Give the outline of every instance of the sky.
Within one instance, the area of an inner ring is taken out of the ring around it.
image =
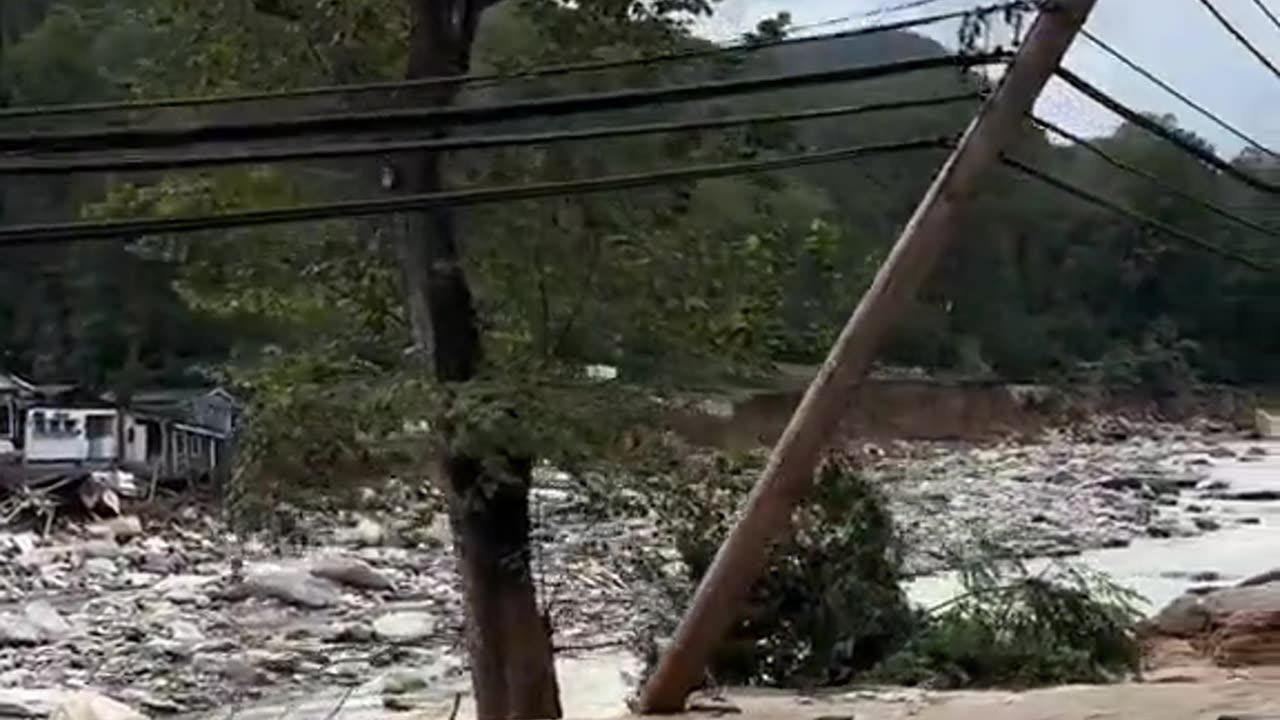
[[[1280,149],[1280,80],[1223,29],[1197,0],[1099,0],[1087,24],[1089,30],[1174,87],[1268,147]],[[1178,123],[1210,141],[1223,155],[1233,156],[1244,147],[1244,143],[1079,37],[1066,57],[1066,66],[1131,107],[1141,111],[1175,115]],[[897,4],[897,0],[721,0],[716,16],[700,30],[714,38],[731,38],[753,28],[758,20],[788,10],[796,24],[814,23]],[[1104,135],[1114,130],[1120,120],[1055,79],[1042,97],[1036,111],[1072,130],[1088,135]],[[1251,0],[1213,0],[1214,4],[1276,64],[1280,66],[1280,29],[1271,24]],[[942,0],[924,8],[860,21],[869,25],[980,5],[979,0]],[[918,30],[954,48],[958,24],[952,22]],[[1280,0],[1262,0],[1279,16]],[[858,27],[857,22],[831,29]]]

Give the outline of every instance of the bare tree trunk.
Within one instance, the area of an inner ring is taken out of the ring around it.
[[[467,634],[478,720],[561,717],[549,629],[539,611],[530,565],[530,523],[529,500],[533,462],[528,458],[507,458],[504,476],[493,478],[480,458],[453,453],[443,459],[450,517],[467,609]],[[482,350],[472,294],[462,264],[454,214],[446,208],[413,215],[399,252],[415,343],[432,361],[436,378],[444,384],[472,380],[480,366]],[[481,12],[488,3],[475,0],[411,0],[412,23],[408,78],[434,77],[463,74],[469,70],[471,46]],[[430,193],[444,189],[443,158],[439,153],[419,153],[405,158],[404,177],[407,192]],[[458,88],[446,87],[425,93],[418,101],[435,105],[452,104]]]

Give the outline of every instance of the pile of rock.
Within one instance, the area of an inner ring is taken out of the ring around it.
[[[946,443],[897,443],[869,450],[868,468],[886,489],[909,549],[908,564],[911,572],[926,573],[937,570],[951,551],[990,538],[1024,556],[1064,556],[1092,549],[1125,546],[1141,538],[1189,537],[1257,520],[1215,501],[1247,499],[1207,477],[1211,465],[1255,458],[1265,449],[1239,451],[1176,429],[1155,427],[1140,433],[1133,431],[1122,441],[1080,442],[1070,435],[1049,434],[1042,442],[981,445]]]
[[[1280,665],[1280,570],[1255,577],[1229,588],[1211,588],[1187,594],[1174,600],[1150,621],[1144,629],[1148,639],[1154,642],[1170,639],[1184,640],[1197,653],[1222,667]]]
[[[157,715],[187,712],[313,689],[359,685],[395,667],[432,668],[432,674],[454,678],[462,672],[462,607],[447,523],[422,502],[299,518],[307,544],[284,545],[266,538],[236,535],[213,516],[192,508],[146,522],[132,516],[61,530],[48,538],[27,532],[0,533],[0,555],[10,561],[7,583],[0,584],[0,688],[37,690],[93,688]],[[535,491],[534,504],[540,519],[535,567],[544,601],[552,606],[556,645],[575,646],[624,641],[637,602],[610,566],[616,540],[635,534],[625,525],[585,518],[572,491],[545,482]]]

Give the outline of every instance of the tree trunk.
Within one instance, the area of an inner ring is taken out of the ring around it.
[[[509,458],[503,477],[492,477],[481,459],[453,453],[443,458],[450,518],[467,610],[467,640],[478,720],[507,720],[513,718],[557,718],[561,715],[549,629],[539,611],[530,565],[530,527],[529,496],[533,463],[530,458]],[[400,249],[400,261],[415,344],[432,362],[436,378],[443,384],[471,381],[478,371],[482,350],[473,299],[463,268],[453,211],[446,208],[411,215]],[[471,45],[484,4],[475,0],[410,0],[412,17],[408,74],[409,79],[464,74],[469,70]],[[444,189],[443,158],[439,153],[417,153],[404,158],[404,188],[411,193],[432,193]],[[450,104],[456,99],[457,87],[442,87],[419,92],[416,102],[438,106]],[[450,428],[443,428],[446,447],[451,447]]]

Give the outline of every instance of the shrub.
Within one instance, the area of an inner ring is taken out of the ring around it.
[[[886,657],[906,640],[914,620],[900,586],[900,554],[891,518],[883,498],[844,458],[834,457],[824,464],[808,501],[794,512],[792,537],[774,548],[764,575],[753,589],[747,609],[713,659],[710,673],[719,683],[782,686],[828,685],[843,682]],[[674,474],[648,483],[643,491],[679,553],[686,575],[674,579],[678,590],[667,593],[679,606],[710,565],[760,467],[759,457],[733,458],[718,454],[691,458]],[[654,660],[656,638],[671,631],[674,613],[659,611],[659,618],[642,633],[641,648]]]
[[[880,682],[947,688],[976,687],[1026,687],[1057,684],[1110,682],[1138,672],[1141,652],[1133,631],[1141,615],[1133,604],[1136,596],[1104,577],[1056,562],[1043,572],[1031,576],[1023,565],[994,563],[989,558],[961,572],[963,593],[955,599],[923,615],[914,638],[870,675]]]
[[[709,674],[714,683],[800,687],[829,686],[854,680],[951,688],[1037,685],[1115,680],[1137,670],[1140,653],[1133,631],[1139,617],[1134,596],[1103,577],[1056,563],[1035,576],[991,541],[982,541],[974,556],[950,556],[948,567],[959,568],[963,592],[954,600],[929,612],[910,609],[902,588],[901,550],[886,501],[847,458],[834,456],[823,465],[813,491],[793,516],[794,535],[774,548],[765,571],[754,587],[746,608],[713,658]],[[761,458],[709,454],[685,459],[675,471],[640,482],[638,494],[676,550],[675,558],[638,548],[639,580],[659,590],[637,637],[637,648],[652,669],[661,638],[669,636],[694,587],[706,571],[762,465]]]

